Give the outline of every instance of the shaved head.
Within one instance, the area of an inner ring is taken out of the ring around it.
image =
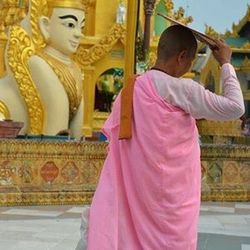
[[[174,56],[177,56],[180,52],[185,51],[187,51],[187,54],[191,56],[189,57],[194,57],[197,49],[197,42],[192,32],[187,28],[180,25],[173,25],[166,29],[162,34],[159,41],[157,52],[157,56],[158,60],[162,61],[166,61]]]

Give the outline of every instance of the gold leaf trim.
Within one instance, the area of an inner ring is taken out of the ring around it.
[[[67,8],[73,8],[82,10],[86,11],[89,5],[90,1],[91,0],[63,0],[65,1],[59,0],[48,0],[48,4],[50,8],[58,7]]]
[[[10,119],[10,113],[8,108],[4,102],[0,101],[0,113],[2,113],[4,115],[5,119]]]
[[[250,61],[246,55],[243,61],[241,66],[240,67],[241,70],[245,72],[248,72],[250,68]]]
[[[241,19],[237,25],[234,23],[232,26],[232,31],[231,35],[235,36],[233,37],[238,37],[238,33],[249,20],[250,22],[250,5],[248,5],[247,11],[245,16]]]
[[[114,25],[108,33],[108,34],[101,39],[98,44],[95,45],[89,49],[86,49],[81,45],[78,50],[75,56],[75,61],[81,65],[86,66],[90,65],[94,63],[102,58],[111,51],[114,46],[119,40],[124,44],[125,42],[125,36],[126,30],[124,26],[120,24],[114,24]]]
[[[10,39],[8,51],[9,65],[13,73],[17,83],[17,85],[26,105],[29,119],[29,133],[34,134],[43,134],[44,114],[44,109],[41,100],[31,76],[28,67],[28,60],[30,56],[34,54],[35,50],[34,46],[31,39],[28,35],[25,30],[18,26],[13,26],[10,31]]]
[[[250,51],[250,42],[249,41],[245,43],[242,47],[244,49],[249,49]]]
[[[48,5],[46,0],[32,0],[31,9],[31,20],[32,36],[32,40],[35,46],[36,50],[40,50],[40,49],[45,47],[46,43],[44,38],[40,31],[39,24],[39,17],[48,14]]]
[[[81,83],[82,79],[81,77],[76,78],[78,74],[79,75],[81,76],[81,72],[79,66],[74,62],[73,62],[69,65],[67,65],[46,53],[41,50],[41,51],[37,52],[36,54],[42,58],[48,63],[55,73],[63,86],[66,93],[67,93],[69,104],[69,114],[70,120],[71,120],[79,107],[80,104],[82,99],[82,91],[80,91],[78,87],[79,83]],[[73,72],[70,71],[73,70]]]
[[[217,39],[221,37],[221,36],[218,32],[217,33],[213,27],[206,24],[205,25],[205,34],[206,34],[212,37],[217,38]]]

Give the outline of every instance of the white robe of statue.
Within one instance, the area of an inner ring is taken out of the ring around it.
[[[39,20],[40,29],[46,41],[46,46],[41,53],[44,57],[39,54],[31,56],[28,62],[31,75],[42,101],[45,111],[45,124],[43,134],[48,135],[56,135],[60,130],[70,129],[74,138],[79,138],[82,136],[83,116],[83,110],[82,75],[80,70],[75,69],[75,65],[71,58],[76,51],[80,43],[85,20],[85,15],[84,10],[68,8],[54,8],[50,17],[42,16]],[[0,98],[8,107],[11,115],[11,119],[24,122],[25,126],[21,133],[26,133],[28,120],[26,107],[17,87],[11,76],[8,76],[0,80],[0,94]],[[57,67],[57,62],[54,66],[53,61],[57,61],[69,70],[76,81],[75,94],[78,97],[79,101],[75,108],[73,114],[70,108],[68,94],[63,85],[59,75],[54,72]],[[51,63],[48,63],[47,58],[51,58]]]

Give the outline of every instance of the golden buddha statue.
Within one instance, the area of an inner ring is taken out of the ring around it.
[[[26,124],[22,132],[27,133],[35,134],[56,135],[59,131],[70,129],[73,137],[78,138],[82,136],[83,116],[83,75],[79,67],[72,59],[72,55],[76,52],[80,42],[85,22],[85,12],[88,0],[31,0],[31,17],[30,21],[32,29],[32,36],[30,36],[19,26],[12,27],[10,31],[9,44],[7,53],[9,65],[15,79],[15,84],[11,83],[9,88],[13,93],[8,95],[7,101],[4,97],[4,93],[0,95],[0,99],[8,106],[11,119],[22,121]]]

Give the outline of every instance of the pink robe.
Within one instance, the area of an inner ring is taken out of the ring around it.
[[[197,236],[197,229],[200,201],[200,150],[198,142],[198,134],[195,119],[187,111],[175,106],[159,95],[157,88],[152,80],[154,77],[152,71],[144,74],[136,80],[133,99],[133,121],[132,140],[118,140],[120,113],[120,95],[116,100],[112,113],[105,124],[103,130],[109,141],[109,150],[93,200],[89,213],[88,250],[196,250]],[[225,108],[232,105],[231,101],[227,100],[229,104],[225,104]],[[160,77],[171,77],[163,74],[159,72]],[[192,108],[187,105],[187,110]]]
[[[200,153],[197,130],[194,118],[180,109],[168,104],[158,96],[148,76],[144,75],[137,80],[134,93],[134,117],[133,136],[131,140],[117,140],[119,131],[119,119],[120,97],[116,101],[112,114],[104,125],[104,132],[110,140],[109,151],[90,210],[88,244],[88,250],[158,250],[192,250],[196,249],[197,231],[197,224],[200,200]]]

